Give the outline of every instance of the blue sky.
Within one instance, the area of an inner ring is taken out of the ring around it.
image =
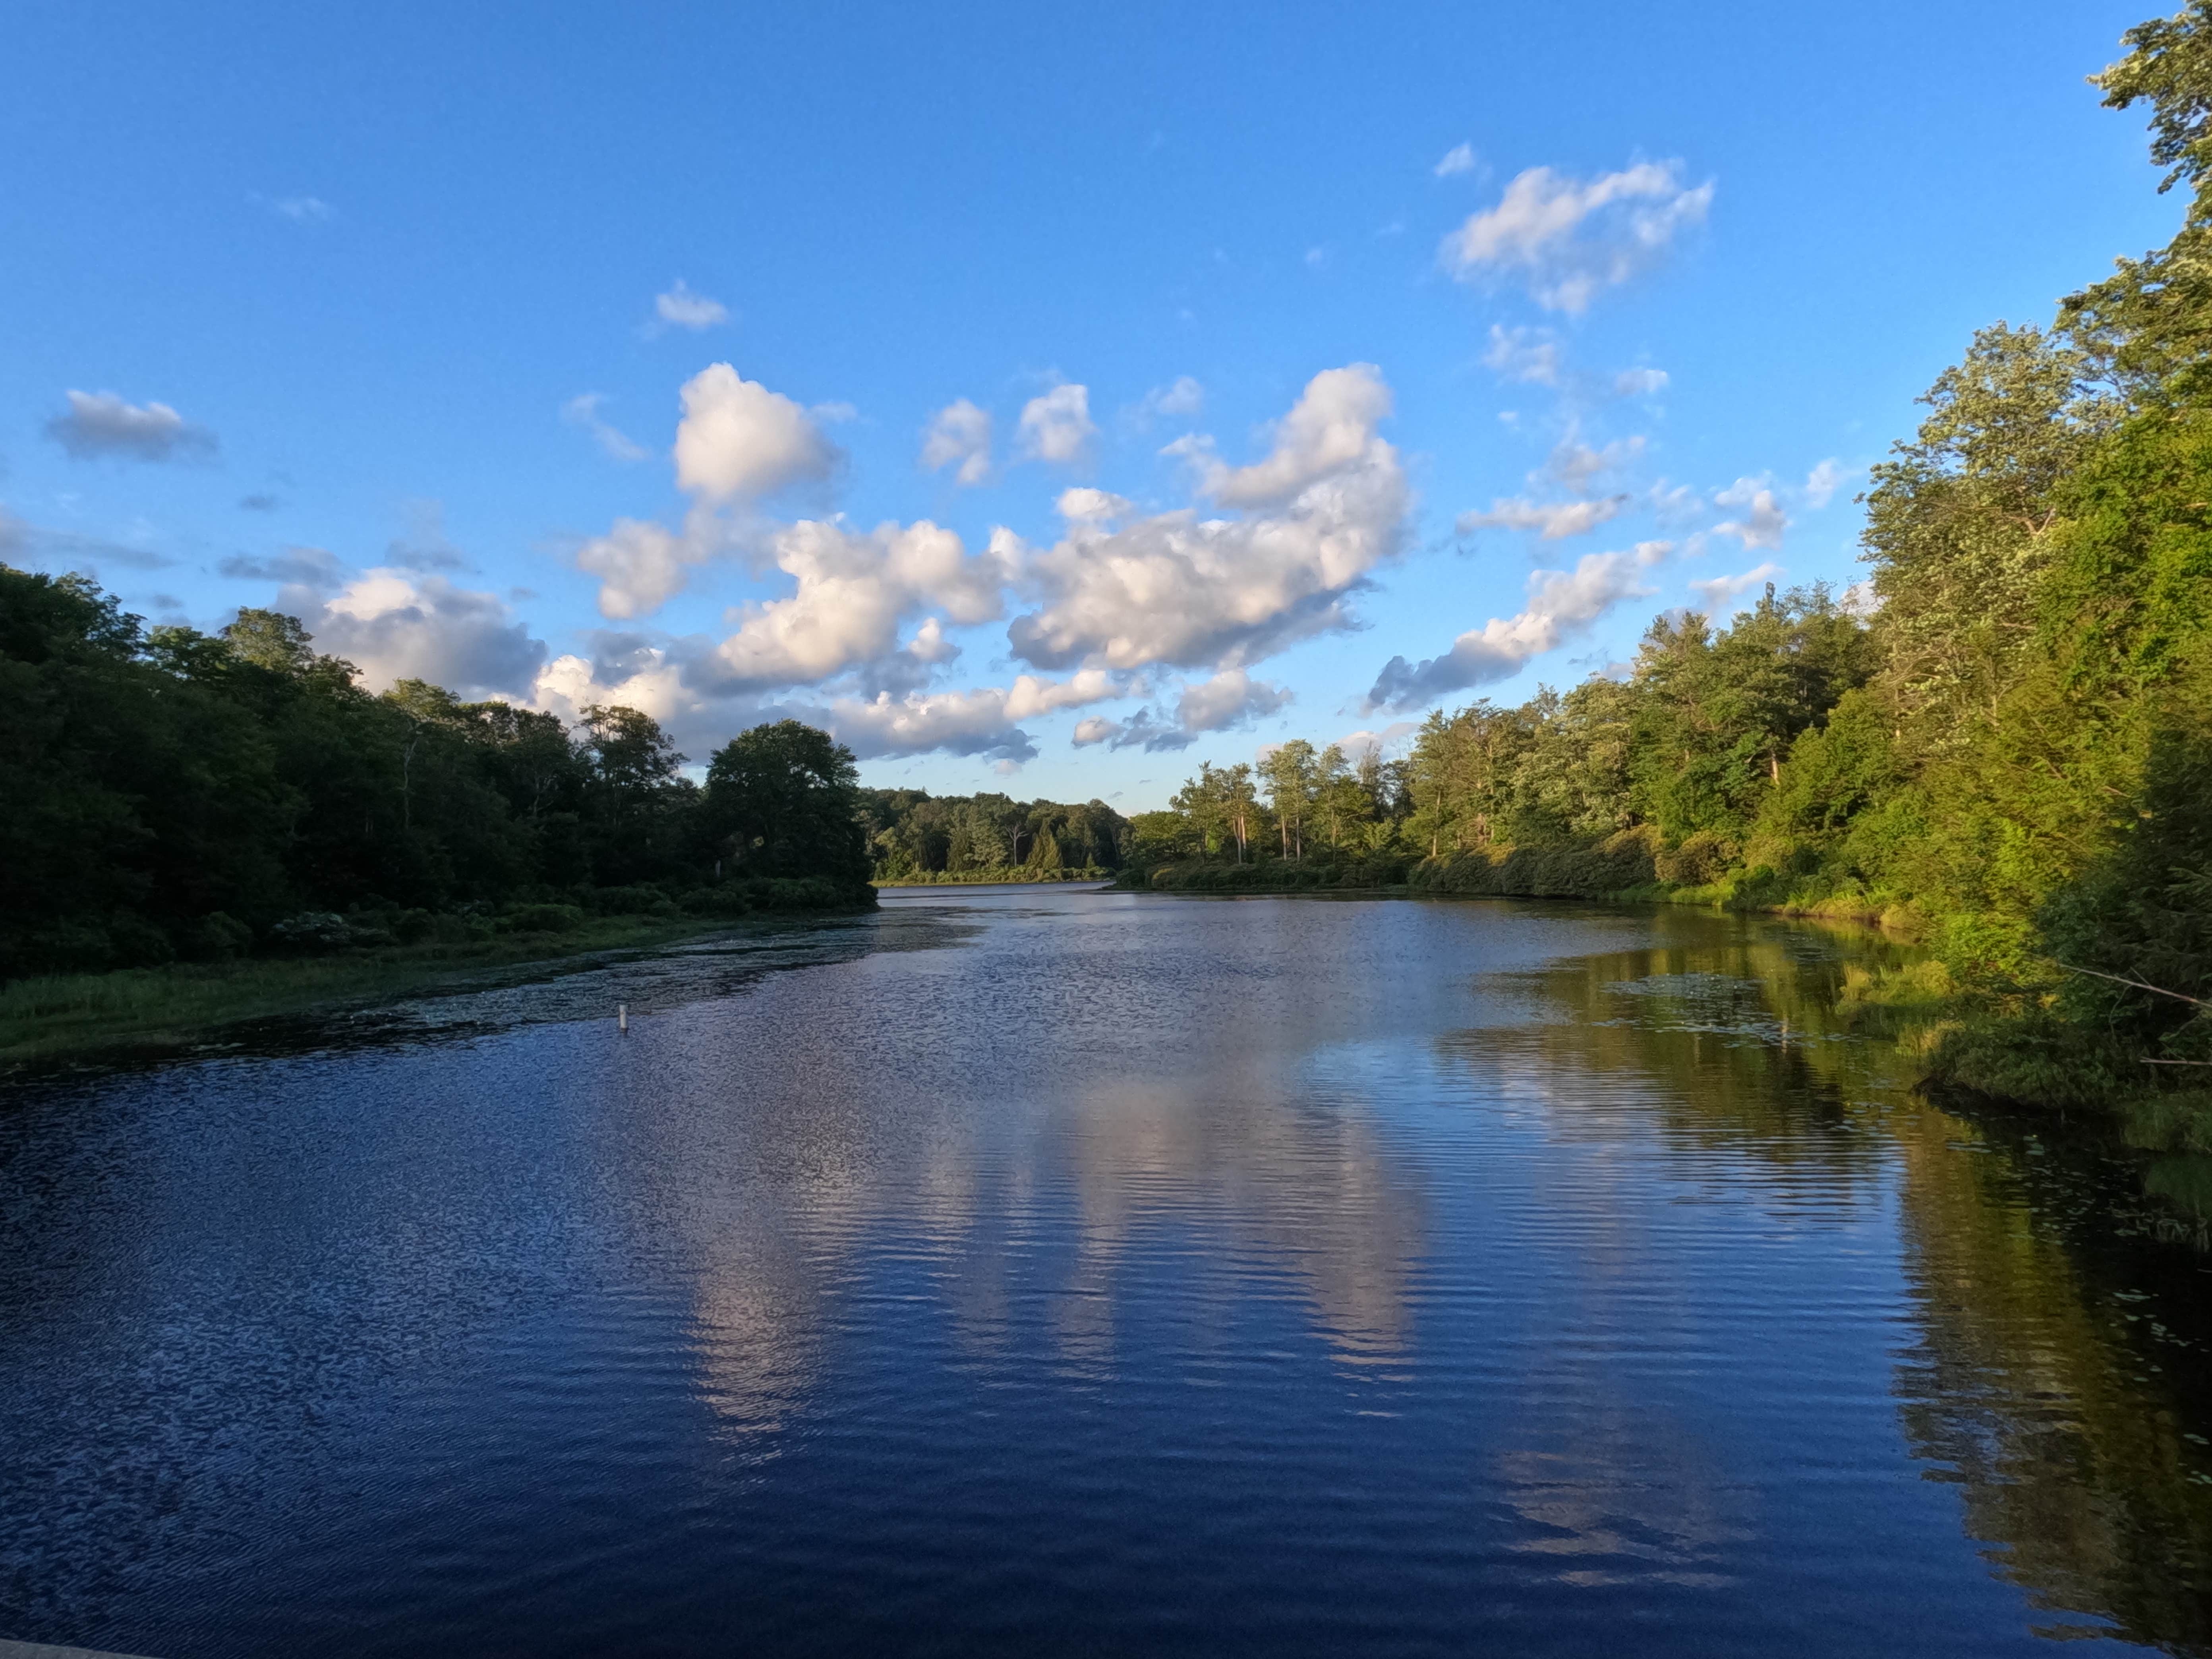
[[[1912,400],[1986,322],[2045,320],[2057,297],[2172,234],[2136,117],[2105,111],[2082,78],[2112,58],[2141,3],[1584,6],[42,7],[12,16],[0,152],[0,557],[28,568],[88,569],[144,615],[213,629],[243,604],[289,608],[379,684],[410,672],[562,710],[628,700],[665,719],[695,759],[747,723],[790,712],[837,730],[872,782],[1156,806],[1200,760],[1234,761],[1285,736],[1394,735],[1427,708],[1568,683],[1625,658],[1658,610],[1719,606],[1759,580],[1853,581],[1863,471],[1914,422]]]

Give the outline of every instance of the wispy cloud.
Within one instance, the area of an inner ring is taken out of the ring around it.
[[[313,195],[272,197],[256,192],[247,198],[251,204],[297,224],[326,222],[335,217],[335,210],[330,204]]]
[[[1522,172],[1509,184],[1497,206],[1474,214],[1444,240],[1441,253],[1447,269],[1463,280],[1500,276],[1517,276],[1541,306],[1572,315],[1583,313],[1601,290],[1620,285],[1659,262],[1680,231],[1704,222],[1716,190],[1711,181],[1692,187],[1683,183],[1681,162],[1642,162],[1584,181],[1542,166]]]
[[[1735,574],[1692,580],[1685,585],[1701,598],[1704,611],[1710,615],[1717,612],[1735,599],[1754,589],[1762,587],[1785,574],[1784,567],[1771,562],[1764,562],[1749,570]]]
[[[1656,591],[1645,578],[1673,550],[1671,543],[1649,540],[1628,550],[1587,555],[1571,570],[1537,571],[1529,577],[1528,605],[1512,618],[1492,618],[1481,628],[1462,634],[1443,654],[1413,665],[1400,656],[1387,664],[1364,700],[1364,711],[1414,709],[1452,691],[1509,678],[1536,657],[1549,652],[1592,624],[1625,599],[1647,597]]]
[[[647,451],[605,419],[599,411],[606,400],[603,393],[587,392],[570,398],[562,406],[562,418],[568,423],[590,433],[603,452],[616,460],[630,463],[645,459]]]
[[[309,546],[294,546],[274,556],[229,556],[218,562],[216,573],[228,579],[272,583],[319,592],[334,589],[343,584],[346,568],[328,550]]]
[[[1746,549],[1779,550],[1790,521],[1768,478],[1764,477],[1739,478],[1733,485],[1714,495],[1714,504],[1719,507],[1740,509],[1742,516],[1714,525],[1714,533],[1735,536]]]
[[[1432,167],[1433,176],[1441,179],[1471,173],[1477,171],[1480,164],[1470,142],[1462,142],[1450,149]]]
[[[991,472],[992,416],[988,411],[967,398],[959,398],[935,412],[923,428],[918,463],[926,470],[934,471],[951,467],[955,483],[967,488],[987,483]]]
[[[1489,331],[1489,343],[1481,361],[1502,379],[1514,382],[1557,387],[1562,384],[1564,366],[1561,348],[1557,337],[1548,329],[1492,325]]]
[[[1820,461],[1809,473],[1803,489],[1807,505],[1816,510],[1826,507],[1840,487],[1853,473],[1833,457]]]
[[[156,401],[134,405],[112,392],[89,393],[72,389],[66,393],[67,410],[46,422],[45,430],[74,459],[120,459],[154,463],[211,459],[219,446],[213,432],[185,420],[173,406]]]
[[[1544,503],[1522,497],[1497,499],[1488,511],[1469,511],[1458,515],[1455,527],[1463,536],[1481,528],[1494,527],[1536,532],[1543,540],[1556,540],[1589,532],[1617,516],[1631,499],[1624,494],[1597,499]]]
[[[659,325],[697,331],[714,327],[730,321],[731,313],[722,301],[692,290],[684,280],[678,277],[669,289],[654,296],[655,318]]]
[[[100,537],[30,524],[0,507],[0,558],[30,558],[72,568],[95,570],[105,563],[137,570],[154,570],[174,566],[179,561],[147,548]]]

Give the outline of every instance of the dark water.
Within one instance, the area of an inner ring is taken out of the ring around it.
[[[2024,1652],[2067,1637],[2212,1652],[2212,1261],[2143,1191],[2140,1164],[2050,1124],[1953,1116],[1901,1091],[1887,1044],[1850,1036],[1832,1009],[1844,966],[1881,947],[1773,922],[1525,904],[1195,901],[1054,890],[899,897],[869,921],[750,939],[350,1023],[331,1046],[22,1089],[0,1111],[0,1634],[167,1656],[1158,1652],[1790,1655]]]

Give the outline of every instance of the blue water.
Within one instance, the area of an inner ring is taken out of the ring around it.
[[[2204,1255],[2126,1203],[2125,1159],[2027,1127],[1948,1115],[1899,1087],[1893,1047],[1835,1012],[1842,969],[1881,947],[1775,921],[1510,902],[1231,901],[1041,890],[897,896],[875,918],[732,939],[516,989],[430,1000],[165,1066],[19,1085],[0,1111],[0,1635],[196,1659],[200,1656],[1203,1653],[1831,1654],[2027,1652],[2063,1636],[2203,1651],[2212,1527]]]

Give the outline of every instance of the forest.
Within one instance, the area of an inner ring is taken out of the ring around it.
[[[1425,891],[1665,896],[1760,908],[1877,918],[1928,942],[1928,959],[1888,984],[1854,988],[1869,1000],[1921,1006],[1929,1075],[2000,1096],[2061,1104],[2125,1102],[2144,1136],[2212,1146],[2212,9],[2201,6],[2130,31],[2128,56],[2096,79],[2112,108],[2148,107],[2153,157],[2187,205],[2174,240],[2067,297],[2047,324],[1986,327],[1925,394],[1926,418],[1873,471],[1863,498],[1870,600],[1848,605],[1820,586],[1765,596],[1730,619],[1673,614],[1653,621],[1628,671],[1506,708],[1484,702],[1429,718],[1398,768],[1289,743],[1251,766],[1201,769],[1166,811],[1133,820],[1132,863],[1161,886],[1409,885]]]
[[[872,882],[1035,879],[1090,873],[1185,889],[1406,886],[1413,891],[1658,897],[1880,921],[1927,943],[1923,963],[1856,994],[1872,1005],[1923,1007],[1929,1075],[2020,1099],[2136,1102],[2147,1133],[2212,1144],[2212,9],[2135,28],[2127,57],[2097,78],[2111,107],[2148,106],[2153,156],[2186,204],[2175,239],[2067,297],[2045,323],[1991,325],[1924,394],[1925,417],[1869,477],[1863,590],[1773,589],[1734,617],[1660,616],[1625,670],[1505,708],[1486,701],[1430,715],[1403,760],[1290,741],[1249,765],[1204,766],[1164,810],[1125,819],[1107,806],[860,788],[850,751],[793,720],[746,731],[708,757],[698,782],[653,720],[629,708],[592,708],[580,724],[408,680],[375,695],[284,615],[248,609],[217,635],[144,624],[84,578],[0,571],[0,978],[370,943],[475,938],[593,915],[726,915],[872,904]]]
[[[372,696],[348,662],[318,653],[295,618],[250,608],[218,635],[144,624],[86,579],[0,568],[0,978],[367,945],[465,942],[514,931],[562,933],[591,915],[713,915],[872,904],[854,757],[823,732],[791,720],[745,731],[711,756],[698,783],[654,720],[627,707],[591,708],[574,732],[555,716],[496,702],[468,703],[418,680]]]
[[[1125,860],[1130,831],[1127,820],[1097,799],[1073,806],[1042,800],[1022,804],[1000,793],[933,798],[924,791],[862,790],[858,807],[877,883],[974,883],[1106,877],[1118,873]]]

